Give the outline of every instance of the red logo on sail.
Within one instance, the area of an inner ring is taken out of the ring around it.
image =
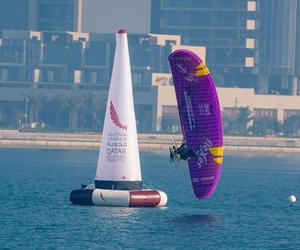
[[[111,100],[110,103],[110,115],[113,122],[116,126],[124,130],[127,130],[127,125],[122,124],[117,113],[113,104]]]

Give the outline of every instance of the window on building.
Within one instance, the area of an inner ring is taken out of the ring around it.
[[[180,131],[179,119],[178,110],[177,106],[167,105],[163,105],[162,108],[161,127],[162,132],[163,131],[170,132],[176,132]]]
[[[256,11],[256,1],[248,1],[247,8],[248,11]]]
[[[85,62],[88,65],[95,65],[106,66],[107,64],[107,54],[109,53],[108,49],[107,44],[106,42],[95,42],[91,41],[87,43]]]
[[[73,78],[73,82],[76,84],[80,84],[81,82],[81,71],[79,70],[74,70],[73,75],[74,73]]]
[[[217,20],[217,25],[220,27],[236,27],[237,23],[237,20],[240,20],[240,17],[238,12],[234,12],[228,11],[230,12],[223,11],[225,12],[220,11],[216,16]],[[238,21],[238,25],[240,25],[239,23]],[[205,21],[204,19],[203,21]]]
[[[166,45],[177,45],[177,41],[175,40],[168,40],[168,38],[165,42]]]
[[[255,20],[247,20],[247,25],[246,26],[248,30],[255,30]]]
[[[66,64],[67,62],[67,51],[64,43],[57,42],[53,42],[48,44],[44,47],[44,63],[47,64]]]
[[[106,83],[110,81],[108,80],[106,80],[105,77],[106,76],[105,71],[102,71],[98,72],[98,79],[100,84],[108,84]]]
[[[16,0],[1,0],[0,3],[0,30],[27,30],[28,28],[26,20],[28,15],[28,0],[27,1],[21,0],[22,1]]]
[[[150,105],[135,105],[135,107],[136,123],[138,132],[150,132],[152,129],[152,106]]]
[[[0,78],[1,76],[0,80],[3,81],[7,81],[8,79],[8,69],[1,69],[1,71]]]
[[[245,57],[245,67],[254,67],[254,57]]]
[[[231,118],[237,118],[239,110],[237,107],[234,107],[230,108],[223,108],[223,113],[224,117]]]
[[[54,80],[54,71],[52,70],[47,70],[46,75],[46,81],[49,82],[53,82]]]
[[[34,72],[31,68],[30,70],[27,70],[26,73],[26,80],[30,82],[33,82],[34,78]]]
[[[39,65],[40,59],[40,42],[34,39],[33,39],[27,42],[27,49],[26,58],[28,67],[33,68],[37,67]]]
[[[88,80],[89,83],[96,84],[97,82],[97,72],[93,71],[90,71],[88,74],[89,77]]]
[[[132,75],[133,86],[134,85],[142,85],[142,73],[140,73],[134,72]]]
[[[1,47],[0,54],[0,58],[1,62],[10,63],[21,63],[23,59],[23,53],[24,49],[23,42],[25,42],[21,39],[5,39],[3,40],[3,44]]]
[[[73,20],[74,14],[73,16],[74,10],[73,5],[72,3],[68,3],[64,0],[65,1],[60,1],[56,3],[52,0],[52,1],[41,2],[39,5],[39,20],[38,24],[39,30],[65,31],[69,31],[73,30]]]
[[[67,68],[63,68],[59,67],[58,68],[54,67],[56,68],[44,68],[42,71],[42,81],[51,82],[67,83],[71,81],[72,81],[72,77],[70,77],[69,72]],[[34,76],[34,78],[38,77],[39,76]]]
[[[288,110],[284,110],[284,119],[286,119],[292,116],[300,116],[300,110],[292,109]]]
[[[169,105],[163,105],[162,108],[162,115],[165,116],[178,116],[178,110],[177,106]]]
[[[260,109],[256,108],[258,109],[254,109],[253,113],[254,117],[254,119],[258,119],[263,117],[274,118],[272,119],[277,119],[277,109]]]
[[[40,71],[41,73],[40,69],[34,69],[33,78],[34,83],[36,83],[40,81]]]
[[[253,49],[255,46],[255,39],[251,38],[247,38],[246,41],[246,48]]]

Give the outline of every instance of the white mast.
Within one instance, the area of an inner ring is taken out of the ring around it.
[[[120,30],[116,35],[116,46],[113,69],[108,98],[100,152],[98,160],[95,182],[96,188],[109,189],[116,189],[127,190],[140,189],[142,183],[136,125],[133,99],[131,73],[127,38],[127,34],[125,30]]]

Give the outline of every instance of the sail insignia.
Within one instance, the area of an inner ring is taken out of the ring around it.
[[[121,122],[117,112],[111,100],[110,103],[110,113],[111,119],[116,126],[126,131],[127,129],[127,125],[123,125],[122,122]]]

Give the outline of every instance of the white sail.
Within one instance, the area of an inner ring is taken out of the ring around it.
[[[142,179],[141,177],[140,162],[138,146],[136,124],[132,88],[131,71],[126,30],[121,30],[115,35],[117,40],[112,74],[106,110],[102,139],[95,180],[96,188],[117,189],[136,189],[140,188]]]

